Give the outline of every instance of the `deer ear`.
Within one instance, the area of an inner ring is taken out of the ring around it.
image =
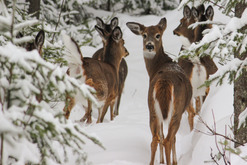
[[[199,15],[200,17],[199,12],[195,7],[192,7],[191,11],[194,18],[197,18],[195,19],[199,20]]]
[[[141,24],[133,22],[127,22],[126,24],[129,29],[135,34],[137,35],[141,35],[143,33],[145,26]]]
[[[186,5],[183,10],[184,19],[185,18],[187,19],[191,17],[191,12],[190,8]]]
[[[35,39],[35,44],[38,50],[39,50],[39,52],[42,47],[44,43],[45,35],[44,31],[42,30],[40,30]]]
[[[213,7],[211,5],[207,7],[209,8],[206,9],[206,13],[205,13],[207,20],[213,20],[214,12]]]
[[[197,9],[198,10],[200,15],[204,14],[205,10],[205,6],[202,4],[198,6]]]
[[[116,17],[114,17],[111,21],[110,25],[112,30],[118,26],[118,18]]]
[[[104,29],[105,25],[102,19],[98,17],[96,17],[96,23],[98,24],[96,24],[99,28]]]
[[[114,40],[118,42],[121,38],[122,40],[122,32],[120,28],[121,27],[117,27],[113,30],[112,35],[112,37]]]
[[[166,29],[167,25],[167,21],[165,17],[163,18],[162,18],[158,24],[159,27],[164,31]]]
[[[96,30],[99,34],[103,41],[107,40],[106,39],[106,35],[103,29],[99,27],[96,25],[95,24],[95,28]]]

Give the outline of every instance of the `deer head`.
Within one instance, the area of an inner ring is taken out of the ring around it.
[[[107,62],[111,61],[112,62],[114,61],[118,63],[117,65],[118,67],[120,63],[122,61],[118,59],[121,58],[121,59],[127,55],[128,55],[128,51],[127,50],[124,46],[124,42],[125,43],[122,37],[122,32],[119,26],[115,27],[111,33],[106,32],[105,30],[101,28],[96,25],[95,28],[96,30],[100,35],[104,43],[104,61]],[[119,53],[120,55],[120,56],[118,55]]]
[[[201,5],[196,8],[194,7],[191,9],[186,5],[183,10],[183,17],[180,21],[180,22],[179,26],[175,29],[173,30],[174,34],[180,36],[184,46],[187,47],[188,47],[192,44],[191,43],[199,41],[203,36],[202,35],[202,31],[208,28],[211,28],[211,25],[200,25],[195,28],[196,29],[189,28],[190,25],[196,22],[199,22],[213,19],[213,10],[212,6],[209,6],[205,12],[205,8],[204,5]]]
[[[162,18],[159,23],[155,26],[151,26],[147,27],[141,24],[133,22],[129,22],[126,24],[131,31],[135,34],[138,35],[142,35],[143,39],[143,54],[146,59],[153,59],[156,54],[158,53],[157,51],[163,50],[162,40],[161,36],[162,38],[163,33],[166,28],[166,18]]]
[[[34,42],[30,43],[27,43],[26,45],[26,49],[27,51],[31,51],[35,49],[37,49],[37,50],[41,56],[42,52],[42,47],[44,43],[45,35],[44,31],[42,30],[40,30],[38,34],[36,36]]]
[[[99,26],[98,27],[105,30],[106,32],[111,33],[113,29],[117,27],[118,26],[118,22],[119,22],[117,17],[115,17],[111,20],[110,24],[105,24],[103,20],[101,18],[97,17],[96,16],[96,21],[97,25],[95,26]]]

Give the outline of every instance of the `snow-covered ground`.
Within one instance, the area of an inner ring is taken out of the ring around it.
[[[181,45],[179,38],[173,34],[173,30],[177,27],[182,16],[182,10],[167,11],[163,16],[141,16],[135,17],[123,14],[117,14],[124,37],[125,41],[125,45],[129,52],[129,56],[126,59],[128,66],[128,74],[120,106],[120,114],[111,122],[109,118],[110,114],[107,112],[104,122],[100,124],[95,124],[98,114],[97,110],[93,110],[93,123],[89,125],[82,124],[86,132],[97,137],[103,144],[106,149],[104,150],[98,146],[89,141],[86,144],[84,149],[88,154],[88,160],[95,165],[149,165],[151,150],[150,146],[151,142],[151,132],[149,128],[149,112],[147,102],[147,95],[149,80],[145,66],[142,53],[142,37],[134,35],[126,26],[126,22],[131,21],[135,21],[147,25],[156,25],[162,17],[167,17],[167,28],[163,35],[163,42],[164,50],[169,52],[170,57],[174,58],[178,55]],[[217,144],[220,150],[222,150],[221,146],[218,142],[223,138],[206,135],[197,131],[198,130],[207,133],[208,131],[196,118],[195,131],[190,132],[186,112],[182,120],[180,128],[177,134],[177,143],[176,141],[178,165],[192,165],[213,164],[210,156],[211,152],[214,154],[218,153]],[[229,128],[233,122],[233,86],[224,82],[222,86],[217,86],[213,83],[209,94],[203,105],[201,112],[201,117],[210,127],[214,127],[214,122],[216,122],[216,132],[233,136]],[[70,119],[74,121],[80,119],[84,113],[82,106],[78,105],[73,109]],[[232,164],[243,165],[247,163],[237,156],[227,154]],[[214,21],[226,22],[230,19],[223,15],[215,8],[215,12]],[[84,56],[91,56],[97,49],[90,47],[80,47]],[[111,15],[111,13],[87,9],[95,14],[95,16],[106,17]],[[159,165],[159,151],[157,151],[155,163]],[[242,146],[242,149],[247,156],[247,148]],[[222,67],[217,64],[220,72]],[[96,39],[100,41],[100,37]]]

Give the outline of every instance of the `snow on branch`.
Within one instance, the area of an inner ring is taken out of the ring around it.
[[[65,119],[62,109],[58,110],[52,109],[49,104],[52,101],[63,102],[68,94],[73,96],[77,92],[81,92],[86,99],[91,99],[93,103],[97,105],[96,99],[93,97],[94,89],[85,84],[81,84],[75,79],[70,77],[58,66],[48,62],[42,59],[36,50],[29,52],[22,48],[16,46],[9,42],[7,45],[0,47],[0,108],[0,144],[4,148],[0,151],[3,156],[0,160],[2,164],[9,164],[10,160],[18,164],[25,164],[29,163],[38,164],[52,164],[56,163],[63,164],[69,160],[68,153],[69,152],[76,156],[77,162],[86,162],[86,154],[83,147],[87,138],[103,148],[99,140],[87,135],[79,125]],[[38,100],[38,96],[42,96],[42,101]]]
[[[239,121],[238,128],[239,130],[241,126],[246,127],[246,125],[247,121],[246,123],[247,117],[247,106],[246,109],[242,112],[241,112],[239,116]]]

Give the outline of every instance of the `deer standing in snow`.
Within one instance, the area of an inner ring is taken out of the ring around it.
[[[124,58],[122,58],[119,68],[119,77],[118,90],[118,94],[116,100],[116,102],[114,110],[114,114],[116,117],[119,113],[119,107],[121,99],[121,96],[123,91],[125,80],[127,76],[128,72],[128,67],[126,62]],[[118,26],[118,19],[119,18],[115,17],[111,20],[110,24],[105,24],[102,19],[101,19],[98,17],[96,17],[97,26],[104,30],[105,33],[107,33],[111,34],[113,29],[117,26]],[[97,50],[93,56],[92,58],[104,61],[104,48],[100,48],[102,49]],[[126,48],[126,56],[129,54]],[[103,39],[103,47],[105,47],[105,44]]]
[[[137,35],[142,35],[143,39],[143,52],[146,68],[150,79],[149,83],[148,100],[149,111],[150,119],[150,128],[152,133],[151,152],[151,158],[150,165],[153,165],[158,144],[159,144],[160,148],[160,163],[164,163],[163,147],[165,148],[166,160],[167,165],[170,165],[171,151],[172,151],[173,160],[173,164],[177,164],[176,151],[176,134],[179,128],[182,115],[189,104],[191,100],[192,92],[192,88],[189,80],[182,69],[177,63],[173,62],[171,58],[166,54],[164,52],[162,44],[162,36],[165,29],[167,25],[166,18],[162,18],[159,23],[155,26],[151,26],[147,27],[141,24],[134,22],[128,22],[127,25],[132,32]],[[168,123],[168,132],[165,138],[163,132],[163,120]]]
[[[178,60],[178,64],[183,68],[190,80],[193,90],[193,95],[192,97],[196,99],[196,113],[193,106],[193,99],[191,102],[187,110],[189,114],[190,129],[193,130],[193,121],[194,115],[200,111],[202,100],[205,99],[207,93],[210,88],[203,87],[199,87],[208,79],[209,75],[213,74],[217,71],[217,67],[213,61],[210,56],[205,56],[201,57],[197,57],[189,58],[180,57]],[[191,9],[187,6],[184,7],[183,12],[183,17],[180,21],[180,25],[173,31],[175,35],[180,36],[182,40],[183,46],[180,50],[186,49],[194,42],[200,41],[203,37],[203,30],[211,28],[211,24],[202,25],[198,25],[197,27],[193,29],[188,27],[193,23],[205,21],[213,19],[214,12],[212,6],[210,6],[205,10],[204,5],[201,5],[196,8],[194,7]]]
[[[95,96],[98,102],[99,102],[97,123],[103,121],[104,116],[102,116],[102,113],[109,105],[111,109],[111,120],[113,120],[113,107],[118,90],[118,72],[120,63],[122,59],[126,54],[124,45],[124,41],[122,38],[122,30],[118,27],[114,28],[111,34],[107,33],[102,29],[97,26],[94,27],[99,33],[105,43],[104,52],[104,61],[97,60],[91,58],[83,57],[81,52],[78,46],[74,40],[70,37],[66,35],[63,36],[63,40],[65,44],[67,51],[64,58],[68,61],[69,71],[69,75],[73,77],[80,77],[79,80],[83,83],[85,83],[91,86],[97,91]],[[78,101],[80,102],[84,101],[81,95],[78,91],[76,97],[71,99],[70,100],[69,106],[65,107],[64,110],[66,114],[70,112],[73,107]],[[92,108],[92,104],[90,100],[87,100],[87,107],[86,112],[84,116],[81,120],[82,121],[86,119],[88,123],[92,123],[91,114]]]

